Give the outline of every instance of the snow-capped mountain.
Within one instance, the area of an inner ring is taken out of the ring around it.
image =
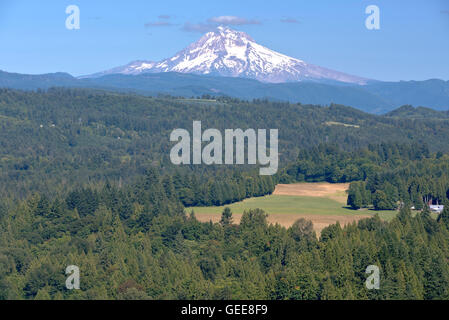
[[[365,84],[367,79],[335,71],[307,63],[299,59],[293,58],[269,49],[255,42],[250,36],[243,32],[233,30],[227,27],[220,26],[215,31],[209,32],[183,50],[172,57],[159,62],[145,61],[134,61],[127,65],[95,74],[88,77],[97,77],[109,74],[124,74],[135,75],[148,72],[152,73],[173,72],[250,78],[264,82],[275,83],[292,82],[308,80],[313,81],[335,81],[358,84]]]

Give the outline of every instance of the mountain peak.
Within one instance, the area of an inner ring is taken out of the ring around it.
[[[216,28],[216,29],[221,32],[222,31],[231,31],[233,30],[229,28],[229,27],[225,25],[221,25]]]
[[[254,41],[247,33],[240,31],[235,30],[230,28],[230,27],[224,25],[220,25],[215,29],[216,30],[208,33],[210,34],[219,35],[225,38],[238,38],[247,39],[253,41]]]
[[[235,30],[221,24],[216,29],[205,34],[197,41],[193,43],[172,57],[159,62],[143,61],[135,61],[125,66],[112,69],[92,76],[117,73],[126,74],[173,72],[249,78],[265,82],[275,83],[305,81],[336,81],[360,84],[366,83],[366,79],[350,75],[313,65],[277,52],[260,45],[245,32]]]
[[[222,34],[233,33],[237,33],[237,31],[232,29],[227,26],[223,25],[221,25],[217,27],[215,31],[211,31],[214,33],[217,32]]]

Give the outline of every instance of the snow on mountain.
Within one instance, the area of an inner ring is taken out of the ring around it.
[[[292,82],[308,80],[313,81],[335,81],[359,84],[365,84],[367,79],[335,71],[310,64],[298,59],[276,52],[256,43],[250,36],[243,32],[233,30],[227,27],[220,26],[215,31],[209,32],[183,50],[179,52],[173,57],[159,62],[143,61],[134,61],[127,65],[95,74],[88,77],[97,77],[109,74],[127,74],[134,75],[148,72],[152,73],[169,72],[189,73],[198,74],[249,78],[258,80],[263,82],[276,83]]]
[[[138,61],[133,61],[128,64],[127,65],[118,67],[101,72],[96,73],[91,75],[79,77],[80,79],[85,78],[95,78],[111,74],[117,74],[136,75],[142,73],[143,71],[147,71],[157,63],[155,62],[150,61],[136,60]]]

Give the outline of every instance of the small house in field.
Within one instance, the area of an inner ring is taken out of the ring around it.
[[[433,212],[437,213],[441,213],[443,211],[444,207],[444,205],[429,205],[430,210]]]

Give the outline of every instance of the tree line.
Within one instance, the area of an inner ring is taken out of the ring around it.
[[[349,107],[338,105],[323,106],[296,104],[263,100],[247,101],[229,98],[221,98],[214,100],[190,100],[167,96],[151,97],[89,89],[74,89],[52,88],[47,90],[27,91],[0,89],[0,195],[22,199],[37,191],[53,196],[87,185],[104,184],[108,181],[122,185],[134,183],[149,167],[157,168],[161,173],[173,175],[177,170],[185,174],[195,173],[202,184],[217,175],[221,177],[232,176],[235,167],[224,173],[222,168],[216,167],[205,170],[202,166],[176,167],[170,163],[169,154],[172,145],[169,140],[170,132],[176,128],[191,128],[193,120],[201,120],[205,127],[222,131],[226,129],[279,129],[280,168],[284,168],[296,160],[300,152],[306,154],[321,144],[339,146],[344,152],[352,152],[366,148],[373,141],[404,144],[417,143],[416,153],[425,152],[419,148],[427,142],[430,152],[449,152],[449,121],[432,119],[405,119],[371,115]],[[346,159],[347,166],[337,165],[340,170],[332,170],[332,176],[315,166],[312,159],[301,164],[305,181],[324,179],[334,182],[364,179],[364,169]],[[289,174],[283,180],[303,181],[303,177]],[[248,172],[254,168],[241,169]]]

